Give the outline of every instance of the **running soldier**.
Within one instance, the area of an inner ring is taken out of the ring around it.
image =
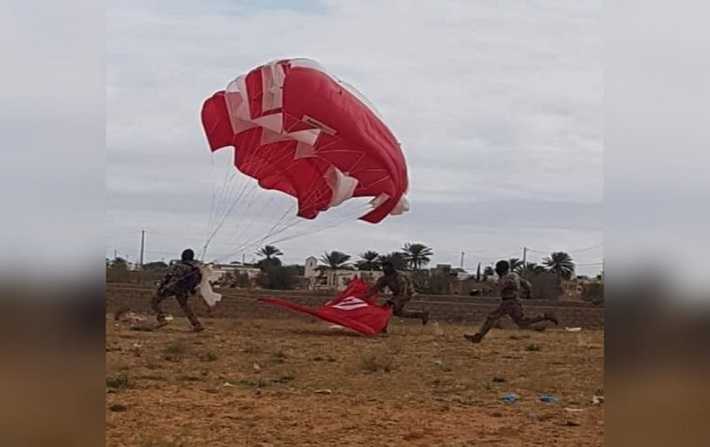
[[[187,318],[193,326],[193,331],[201,333],[204,329],[189,305],[188,300],[189,296],[196,293],[196,288],[200,283],[202,278],[199,265],[194,259],[194,253],[192,249],[187,249],[182,252],[180,261],[170,266],[165,276],[160,282],[151,302],[152,309],[157,313],[158,327],[166,326],[167,322],[165,316],[160,306],[161,302],[166,298],[174,296]]]
[[[500,291],[501,301],[500,305],[488,315],[482,326],[476,334],[465,334],[464,337],[468,340],[474,343],[480,343],[485,335],[493,328],[500,318],[508,314],[518,327],[525,329],[530,328],[533,324],[544,321],[550,321],[556,325],[559,323],[554,314],[548,313],[530,318],[525,316],[521,302],[519,300],[521,293],[521,288],[524,292],[526,297],[529,297],[531,292],[531,284],[516,273],[510,271],[510,266],[508,261],[502,260],[497,263],[495,269],[498,276],[499,276],[498,287]]]
[[[403,318],[420,319],[423,325],[426,325],[429,319],[429,312],[425,311],[413,311],[404,309],[415,293],[412,281],[404,274],[396,270],[391,262],[384,262],[382,265],[384,275],[378,279],[375,285],[371,287],[366,298],[370,298],[380,292],[383,292],[386,288],[391,291],[392,297],[385,303],[392,308],[394,315]]]

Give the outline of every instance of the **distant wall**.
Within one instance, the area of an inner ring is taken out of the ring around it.
[[[145,271],[131,271],[119,269],[106,269],[106,283],[118,283],[142,285],[147,285],[151,286],[161,280],[165,273],[165,270]]]
[[[332,284],[337,283],[337,290],[343,290],[350,278],[356,275],[369,282],[373,282],[383,274],[378,271],[371,272],[363,271],[338,271],[337,275],[332,272],[326,272],[324,276],[320,277],[322,284],[318,284],[319,278],[312,281],[303,277],[298,277],[298,285],[302,290],[293,290],[293,293],[302,293],[306,289],[312,289],[307,293],[318,292],[323,292],[330,288],[333,288]],[[114,269],[106,269],[106,282],[114,284],[131,284],[143,286],[153,286],[163,277],[164,272],[159,270],[155,271],[130,271]],[[532,283],[532,298],[556,301],[564,294],[555,274],[547,272],[529,274],[527,278]],[[478,296],[488,297],[493,296],[497,293],[495,280],[488,280],[484,282],[477,282],[473,279],[461,280],[446,279],[447,286],[442,288],[442,294],[448,290],[449,295],[458,295],[469,296],[473,290],[478,290]],[[595,296],[588,301],[600,301],[600,292],[595,291],[589,294]],[[450,296],[445,294],[429,296]],[[415,284],[419,281],[415,277]],[[268,294],[268,290],[263,292]]]
[[[555,273],[547,272],[541,272],[539,273],[528,273],[526,279],[532,284],[532,298],[539,299],[558,300],[563,295],[563,291],[560,285],[559,279]]]
[[[582,287],[581,299],[585,301],[596,303],[603,303],[604,299],[604,287],[603,283],[599,282],[600,283],[593,283],[583,284]]]
[[[294,315],[283,310],[257,302],[257,298],[267,296],[277,296],[305,305],[316,306],[331,298],[333,294],[314,292],[290,291],[284,292],[257,290],[223,289],[219,291],[224,294],[222,301],[213,312],[212,316],[222,318],[281,318]],[[433,319],[443,321],[477,323],[485,319],[486,314],[498,305],[498,300],[489,298],[476,298],[465,296],[419,296],[410,303],[410,307],[429,310]],[[523,302],[527,313],[532,314],[553,311],[559,316],[561,326],[576,326],[590,328],[598,328],[604,326],[604,308],[590,303],[558,302],[551,300],[528,300]],[[121,307],[127,306],[136,311],[148,312],[150,307],[151,288],[127,284],[114,284],[106,284],[106,309],[109,313],[114,312]],[[165,309],[175,315],[180,317],[181,313],[173,299],[165,301]],[[206,307],[194,299],[193,306],[198,315],[206,315]]]
[[[543,272],[539,273],[528,273],[525,279],[529,280],[532,286],[532,298],[556,301],[563,295],[563,291],[560,285],[556,274],[548,272]],[[496,280],[490,280],[478,282],[473,278],[462,280],[449,280],[449,290],[452,295],[471,295],[471,291],[476,291],[477,296],[493,296],[497,293],[496,288]]]

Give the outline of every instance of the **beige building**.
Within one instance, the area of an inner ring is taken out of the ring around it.
[[[373,283],[383,274],[381,271],[362,271],[347,269],[341,269],[333,270],[323,266],[318,266],[318,260],[314,257],[310,257],[305,260],[304,276],[309,290],[335,290],[340,291],[344,290],[352,279],[358,277],[368,282]]]
[[[260,272],[261,272],[259,268],[250,266],[246,266],[241,264],[213,264],[213,270],[215,274],[219,275],[218,278],[222,279],[227,273],[235,275],[238,274],[246,274],[249,279],[256,279]]]

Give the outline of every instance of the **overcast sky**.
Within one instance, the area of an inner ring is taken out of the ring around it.
[[[502,257],[521,256],[524,245],[532,249],[527,258],[537,262],[552,250],[567,250],[580,265],[579,273],[598,273],[602,257],[603,145],[603,83],[600,2],[390,1],[114,1],[107,11],[107,253],[137,259],[141,229],[146,229],[146,259],[174,259],[185,246],[201,247],[206,239],[215,188],[223,186],[229,163],[229,153],[210,155],[198,116],[202,102],[236,76],[276,58],[305,57],[317,60],[335,75],[357,87],[372,101],[402,144],[409,168],[411,212],[374,225],[348,219],[357,209],[351,204],[318,222],[305,222],[279,236],[285,262],[302,263],[305,257],[337,249],[355,256],[370,248],[382,252],[396,250],[406,242],[423,242],[435,250],[433,262],[458,264],[463,250],[467,269]],[[255,190],[248,200],[238,204],[210,246],[208,259],[235,253],[233,260],[250,259],[257,246],[237,250],[243,241],[257,239],[289,206],[289,201]],[[248,180],[238,177],[232,182],[239,188]],[[307,235],[334,222],[340,225]]]

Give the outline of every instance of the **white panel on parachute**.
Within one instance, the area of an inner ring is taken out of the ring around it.
[[[339,205],[353,196],[355,190],[359,182],[356,178],[347,175],[334,166],[331,166],[326,174],[326,179],[333,192],[329,206],[333,207]]]
[[[215,272],[211,265],[206,265],[199,267],[202,275],[202,279],[197,289],[207,305],[211,308],[215,306],[221,299],[222,295],[215,292],[213,290],[210,282],[218,280],[220,276],[219,272]]]
[[[409,202],[406,196],[402,196],[397,204],[390,214],[393,215],[400,215],[410,210],[410,207]]]

